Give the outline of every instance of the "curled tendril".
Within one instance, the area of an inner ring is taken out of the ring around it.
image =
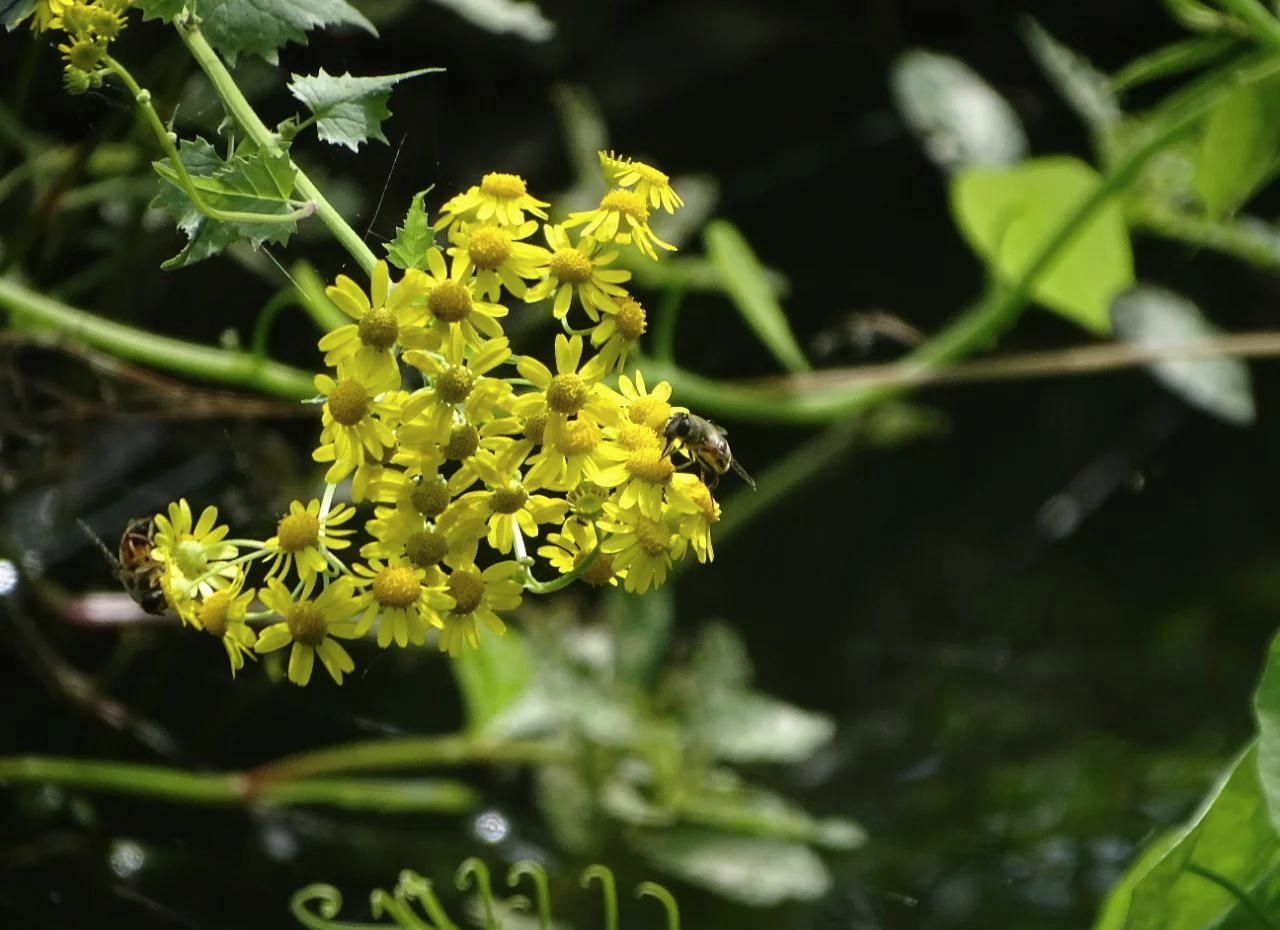
[[[616,886],[612,871],[601,864],[595,864],[588,867],[582,872],[580,883],[585,888],[589,886],[593,878],[600,882],[604,906],[604,930],[617,930],[618,920],[618,914]]]
[[[508,871],[506,880],[509,887],[515,888],[522,877],[527,876],[531,878],[535,886],[538,917],[540,930],[551,930],[550,905],[548,882],[545,870],[541,864],[532,860],[520,860],[513,864]]]
[[[370,895],[370,907],[374,918],[381,918],[384,914],[392,920],[396,926],[408,930],[430,930],[429,926],[419,919],[408,902],[399,896],[397,887],[397,894],[391,894],[381,889],[375,889]]]
[[[477,888],[477,892],[484,905],[485,921],[484,926],[485,930],[498,930],[493,910],[493,899],[489,871],[485,863],[476,857],[470,857],[461,863],[455,875],[455,885],[461,891],[469,890],[474,882]]]
[[[338,921],[334,919],[341,910],[343,901],[342,896],[338,889],[330,885],[322,884],[314,884],[302,888],[295,892],[290,901],[289,908],[295,919],[310,930],[367,930],[376,925]],[[314,904],[314,913],[309,907]]]
[[[666,912],[667,924],[667,930],[680,930],[680,921],[678,905],[674,897],[668,889],[656,883],[646,881],[641,883],[636,887],[635,892],[637,898],[648,897],[656,898],[663,906]]]

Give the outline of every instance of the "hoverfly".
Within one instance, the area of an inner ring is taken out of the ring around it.
[[[715,488],[720,476],[732,468],[754,491],[756,485],[753,479],[734,457],[727,440],[727,430],[704,418],[685,412],[676,412],[671,415],[662,433],[667,441],[666,452],[676,446],[689,461],[698,463],[708,488]]]
[[[161,615],[167,611],[167,602],[161,586],[162,565],[152,558],[156,528],[153,517],[140,517],[129,520],[119,542],[117,557],[84,522],[80,521],[81,528],[97,543],[112,566],[113,572],[134,601],[148,614]]]

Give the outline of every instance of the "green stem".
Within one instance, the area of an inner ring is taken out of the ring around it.
[[[536,764],[567,761],[571,756],[560,745],[542,740],[517,740],[493,741],[462,735],[445,735],[356,742],[297,754],[256,768],[251,774],[255,782],[266,783],[332,773],[480,764]]]
[[[253,357],[261,359],[267,357],[267,344],[272,325],[282,310],[300,303],[298,295],[289,289],[282,289],[272,296],[262,308],[255,322],[250,345],[250,353]]]
[[[315,210],[314,205],[310,204],[286,214],[273,214],[239,211],[227,211],[216,208],[204,201],[181,159],[173,139],[150,102],[150,93],[141,87],[123,65],[108,56],[105,61],[109,69],[125,84],[165,152],[174,169],[178,184],[199,212],[219,222],[280,224],[293,223],[310,216]]]
[[[52,329],[72,341],[78,340],[124,359],[144,363],[160,369],[249,389],[292,400],[306,399],[315,395],[313,377],[310,373],[248,354],[205,347],[110,321],[70,306],[22,286],[10,277],[0,276],[0,308],[8,309],[14,326]]]
[[[1248,892],[1236,883],[1214,871],[1194,863],[1190,863],[1185,867],[1187,872],[1194,874],[1221,887],[1233,897],[1251,913],[1263,928],[1267,930],[1278,930],[1277,924]]]
[[[326,333],[353,322],[353,320],[341,311],[326,295],[326,284],[314,267],[304,260],[299,260],[290,269],[290,277],[300,293],[302,306],[319,330]]]
[[[207,76],[230,116],[262,151],[276,156],[284,151],[280,138],[264,124],[242,93],[232,76],[189,15],[182,15],[173,20],[179,35],[197,63]],[[342,217],[306,174],[296,165],[295,185],[298,191],[314,204],[316,214],[340,243],[367,274],[371,274],[377,258],[360,236]]]
[[[1248,26],[1251,34],[1260,44],[1267,46],[1274,51],[1280,51],[1280,22],[1257,0],[1219,0],[1223,5]]]
[[[526,564],[524,588],[531,593],[541,595],[549,594],[564,589],[579,579],[591,566],[601,553],[602,538],[588,555],[570,571],[553,580],[546,582],[538,582],[534,577]]]
[[[1128,150],[1094,190],[1071,211],[1037,250],[1024,271],[1009,286],[997,289],[905,357],[903,364],[928,370],[946,364],[991,344],[1014,322],[1028,302],[1033,285],[1075,235],[1101,207],[1128,187],[1137,177],[1147,161],[1191,129],[1225,92],[1243,80],[1259,80],[1261,75],[1251,71],[1235,80],[1215,79],[1182,95],[1179,107],[1155,120],[1143,142]],[[823,423],[857,414],[882,401],[903,394],[908,388],[897,386],[840,386],[818,393],[784,387],[760,387],[747,383],[716,382],[659,360],[647,360],[644,371],[654,380],[669,380],[681,403],[754,422]]]
[[[263,782],[251,773],[195,773],[159,766],[65,757],[19,756],[0,758],[0,782],[11,784],[49,784],[193,804],[231,805],[255,803],[288,805],[317,804],[349,809],[391,812],[410,810],[455,813],[472,810],[479,800],[469,786],[452,780],[431,779],[391,780],[337,778]]]
[[[1268,271],[1280,273],[1280,229],[1255,218],[1241,217],[1230,220],[1215,221],[1198,214],[1176,208],[1153,197],[1130,203],[1127,213],[1130,222],[1156,235],[1226,254]]]

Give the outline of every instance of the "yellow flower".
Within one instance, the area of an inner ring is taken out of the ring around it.
[[[518,175],[494,172],[483,176],[480,185],[471,187],[465,193],[457,195],[442,207],[442,215],[435,225],[436,230],[448,228],[462,220],[485,222],[492,220],[504,226],[517,227],[523,223],[525,211],[544,220],[547,215],[541,208],[550,205],[529,195],[525,180]]]
[[[253,648],[256,642],[256,634],[245,622],[247,610],[255,595],[254,589],[242,591],[246,576],[243,570],[239,570],[229,587],[211,593],[195,604],[194,625],[202,628],[208,633],[219,638],[228,656],[233,677],[244,666],[246,658],[255,659]]]
[[[699,562],[703,563],[711,561],[714,555],[711,539],[711,527],[720,520],[721,509],[700,477],[683,471],[673,477],[669,501],[671,510],[678,515],[679,537],[691,544]]]
[[[331,566],[325,554],[330,551],[347,548],[351,541],[345,538],[355,531],[351,528],[337,528],[351,519],[355,514],[354,508],[340,504],[333,507],[322,522],[320,518],[320,500],[312,499],[305,506],[297,500],[290,502],[289,512],[278,521],[276,535],[265,541],[264,548],[274,555],[266,577],[284,577],[295,567],[300,581],[307,582],[319,574],[326,574]]]
[[[611,152],[600,151],[598,155],[608,184],[624,188],[634,188],[635,193],[655,209],[660,207],[669,213],[674,213],[676,209],[683,206],[683,201],[671,187],[668,176],[645,163],[618,156]]]
[[[426,326],[402,333],[401,342],[407,348],[437,350],[447,343],[451,329],[460,329],[468,346],[479,349],[486,339],[502,338],[504,332],[498,320],[508,314],[508,309],[503,305],[482,300],[476,295],[477,284],[473,270],[464,272],[457,262],[451,272],[439,248],[431,247],[426,256],[428,272],[423,275],[423,285],[426,291]]]
[[[545,278],[528,289],[524,299],[530,304],[554,295],[553,316],[564,322],[576,293],[580,304],[593,321],[599,321],[601,312],[610,312],[614,307],[614,299],[627,293],[621,285],[632,277],[628,270],[605,267],[617,259],[617,250],[602,250],[599,240],[588,235],[581,236],[577,244],[573,244],[565,227],[549,224],[543,229],[552,252],[545,269]]]
[[[615,493],[614,501],[623,511],[637,506],[642,514],[654,520],[660,520],[666,511],[665,498],[676,469],[655,438],[650,440],[651,433],[646,427],[627,423],[623,430],[637,435],[638,440],[626,445],[619,443],[606,443],[601,450],[601,458],[612,461],[612,465],[601,469],[592,462],[588,463],[586,471],[592,482],[603,488],[620,489]]]
[[[619,377],[620,396],[617,401],[623,410],[625,416],[630,422],[647,426],[660,436],[663,432],[667,423],[675,409],[669,402],[672,392],[670,384],[666,382],[659,382],[651,392],[647,389],[643,374],[640,370],[636,370],[634,381],[624,374]]]
[[[500,459],[490,453],[479,453],[471,465],[486,484],[486,490],[467,493],[458,498],[455,506],[461,520],[487,522],[489,545],[504,555],[512,550],[516,526],[527,537],[536,537],[540,523],[558,523],[563,521],[569,505],[565,500],[532,493],[522,484],[519,466],[524,456],[513,457],[509,454]]]
[[[333,637],[352,639],[360,635],[354,617],[360,606],[354,594],[354,582],[345,574],[330,584],[315,599],[311,598],[315,580],[304,585],[298,597],[294,597],[279,579],[271,578],[260,595],[263,604],[285,619],[262,630],[254,647],[257,653],[272,652],[292,643],[288,672],[289,680],[298,685],[306,685],[310,680],[315,660],[317,656],[335,682],[340,685],[344,674],[354,670],[354,663],[346,651]]]
[[[624,188],[615,188],[604,195],[596,209],[571,213],[563,225],[567,228],[585,224],[582,234],[604,242],[616,242],[623,245],[634,243],[641,252],[650,258],[656,260],[655,246],[674,252],[675,246],[660,239],[649,226],[649,211],[644,199],[638,194]]]
[[[625,364],[629,350],[647,330],[647,315],[641,304],[628,294],[615,299],[615,309],[604,314],[600,322],[591,330],[591,344],[597,348],[603,365],[609,369],[621,371]]]
[[[512,611],[519,606],[523,589],[521,583],[515,579],[523,571],[516,561],[503,561],[495,564],[481,571],[473,565],[457,566],[447,577],[445,592],[454,599],[455,607],[442,616],[444,626],[440,635],[440,649],[456,656],[460,653],[464,645],[479,648],[479,635],[478,620],[496,634],[505,633],[505,625],[495,611]]]
[[[392,290],[388,266],[384,260],[374,265],[369,296],[349,277],[340,274],[334,284],[326,288],[326,294],[341,311],[356,321],[327,333],[319,342],[326,366],[338,368],[340,375],[351,374],[378,392],[400,388],[401,378],[395,355],[402,331],[421,324],[427,313],[423,304],[426,292],[424,274],[411,268]]]
[[[422,371],[430,380],[430,387],[416,392],[406,404],[403,415],[405,421],[421,421],[437,441],[446,441],[456,411],[460,409],[465,419],[473,423],[490,419],[494,408],[511,394],[511,386],[504,381],[483,376],[511,358],[509,343],[506,337],[488,340],[467,359],[466,347],[461,329],[455,328],[446,342],[443,355],[416,350],[405,353],[405,361]]]
[[[453,257],[452,277],[463,278],[474,268],[477,292],[490,301],[498,301],[503,287],[515,297],[523,298],[527,290],[526,281],[540,278],[550,256],[546,249],[523,241],[538,229],[537,220],[528,220],[513,229],[490,223],[459,223],[450,230],[449,239],[452,244],[447,253]]]
[[[382,393],[377,386],[353,374],[338,381],[324,374],[317,374],[314,379],[316,387],[326,398],[322,415],[323,427],[319,443],[312,456],[316,462],[332,462],[324,477],[327,484],[336,484],[367,461],[381,462],[385,449],[394,448],[397,439],[385,420],[395,420],[408,396],[405,392]]]
[[[223,542],[229,532],[229,526],[217,524],[217,507],[207,505],[198,521],[194,521],[186,498],[168,504],[167,513],[155,515],[156,531],[150,557],[162,567],[161,586],[171,607],[187,622],[196,622],[191,602],[228,586],[237,574],[237,568],[226,563],[237,556],[237,546]]]
[[[612,555],[614,570],[626,572],[624,587],[627,591],[643,593],[651,587],[661,586],[674,559],[683,552],[683,543],[666,520],[655,520],[643,514],[638,506],[624,510],[611,503],[606,505],[606,515],[599,525],[599,529],[609,534],[602,545],[602,553]]]
[[[424,644],[428,626],[443,627],[438,611],[448,610],[454,606],[453,598],[444,593],[443,574],[432,568],[429,582],[427,570],[401,560],[394,560],[385,564],[375,558],[367,566],[358,564],[353,567],[358,577],[356,584],[363,589],[358,603],[364,609],[357,628],[362,634],[378,619],[377,641],[380,648],[387,648],[393,640],[400,647]]]
[[[550,532],[546,538],[548,545],[542,546],[536,551],[563,575],[575,570],[598,546],[598,537],[594,525],[577,519],[566,520],[561,532]],[[625,577],[625,572],[615,572],[613,556],[601,551],[580,577],[583,582],[594,587],[606,584],[616,586],[621,578]]]

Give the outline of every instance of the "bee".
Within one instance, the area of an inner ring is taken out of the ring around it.
[[[98,545],[113,568],[113,572],[131,597],[147,614],[162,615],[167,611],[167,602],[161,586],[162,565],[151,557],[155,541],[156,526],[153,517],[140,517],[129,520],[120,539],[117,557],[84,522],[80,521],[81,527]]]
[[[728,431],[709,420],[686,412],[676,412],[670,416],[662,432],[667,442],[664,454],[676,447],[691,462],[696,462],[700,467],[703,479],[709,488],[715,488],[721,475],[732,469],[754,490],[756,485],[753,479],[734,457],[727,440]]]

